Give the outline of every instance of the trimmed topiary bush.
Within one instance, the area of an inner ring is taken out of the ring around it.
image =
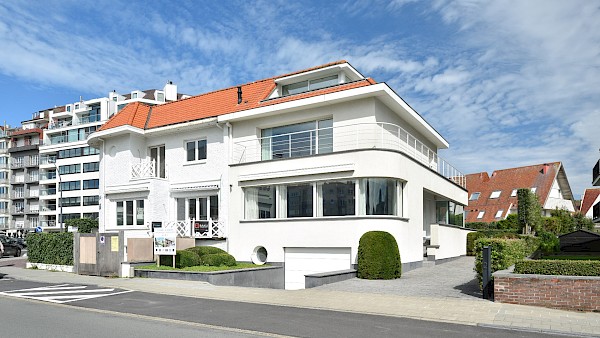
[[[382,231],[371,231],[364,233],[359,242],[357,258],[358,267],[357,276],[363,279],[393,279],[401,277],[401,260],[398,246],[396,240],[390,233]]]
[[[201,261],[202,265],[213,266],[235,266],[236,262],[235,258],[231,255],[226,253],[217,253],[215,254],[207,254],[201,257]]]
[[[514,273],[523,274],[559,275],[572,276],[600,276],[600,261],[567,260],[522,260],[515,262],[515,266]]]
[[[176,252],[176,267],[178,268],[182,268],[201,265],[201,258],[195,252],[186,250],[180,250]]]
[[[196,247],[191,247],[186,249],[186,251],[190,251],[195,253],[199,256],[201,257],[208,254],[218,254],[227,253],[227,252],[221,249],[216,247],[206,246],[194,246]]]

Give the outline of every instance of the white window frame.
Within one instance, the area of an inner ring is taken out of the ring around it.
[[[510,196],[512,197],[516,197],[517,195],[517,193],[518,189],[513,189]]]
[[[206,137],[202,138],[199,138],[195,139],[185,140],[183,146],[185,155],[185,160],[184,164],[193,164],[204,163],[207,161],[208,155],[208,142]],[[198,158],[198,142],[202,142],[200,141],[204,141],[205,145],[205,158],[201,159]],[[192,160],[188,160],[188,143],[193,143],[194,145],[194,159]]]
[[[503,191],[500,190],[495,190],[497,191],[493,191],[490,195],[490,199],[496,199],[500,197],[501,196],[501,192]]]
[[[481,193],[479,192],[473,192],[470,197],[469,200],[469,201],[474,200],[472,201],[477,200],[479,199]]]
[[[478,219],[482,219],[484,217],[485,213],[485,211],[479,211],[477,218]]]
[[[139,199],[135,199],[119,200],[114,202],[114,216],[115,224],[114,228],[122,229],[125,228],[131,228],[146,227],[146,218],[147,201],[141,198]],[[133,202],[133,217],[132,224],[127,224],[127,202]],[[144,205],[143,208],[143,215],[142,224],[137,224],[138,209],[139,201],[142,201]],[[123,203],[123,224],[118,225],[118,207],[119,203]]]
[[[504,214],[504,210],[498,210],[496,213],[495,218],[502,218],[503,214]]]

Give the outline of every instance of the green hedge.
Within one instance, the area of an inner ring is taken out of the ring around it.
[[[488,238],[481,238],[475,241],[475,250],[476,254],[475,269],[481,286],[482,278],[482,254],[484,246],[491,246],[491,268],[492,272],[506,269],[512,265],[536,251],[539,245],[539,240],[533,237],[526,237],[528,238],[516,239]]]
[[[27,254],[29,263],[37,263],[63,265],[73,265],[73,233],[29,233],[26,238],[28,247],[28,251]]]
[[[182,268],[201,265],[201,259],[198,254],[194,252],[186,250],[180,250],[176,252],[176,267],[178,268]]]
[[[396,240],[390,233],[382,231],[371,231],[364,234],[360,239],[357,256],[357,266],[358,264],[357,274],[358,278],[369,279],[392,279],[401,277],[401,262],[399,250]]]
[[[466,245],[467,256],[474,256],[475,254],[475,241],[478,239],[483,238],[487,238],[488,236],[482,232],[476,231],[478,232],[471,232],[467,234]]]
[[[231,255],[226,253],[218,253],[214,254],[208,254],[201,257],[202,265],[211,266],[235,266],[236,262],[235,258]]]
[[[585,261],[581,260],[577,261],[569,260],[522,260],[515,262],[515,266],[514,273],[523,274],[557,275],[574,276],[600,276],[600,261]]]
[[[522,237],[516,233],[516,230],[494,229],[490,229],[486,230],[480,230],[467,234],[466,250],[468,256],[475,256],[475,240],[482,238],[507,238],[516,239]]]
[[[186,249],[186,251],[190,251],[195,253],[199,256],[201,257],[208,254],[218,254],[227,253],[227,252],[221,249],[216,247],[204,246],[197,246]]]

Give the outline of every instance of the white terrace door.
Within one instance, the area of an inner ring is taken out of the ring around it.
[[[154,164],[154,171],[156,177],[164,178],[166,177],[165,166],[165,145],[160,145],[162,146],[150,147],[150,157]]]
[[[194,234],[199,233],[204,236],[208,231],[209,225],[209,221],[218,222],[218,195],[213,195],[211,196],[184,198],[176,198],[177,208],[177,220],[195,220],[194,225]]]

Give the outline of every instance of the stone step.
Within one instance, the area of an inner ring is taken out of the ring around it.
[[[435,261],[426,260],[428,259],[426,257],[423,261],[422,267],[425,268],[427,268],[435,266]]]

